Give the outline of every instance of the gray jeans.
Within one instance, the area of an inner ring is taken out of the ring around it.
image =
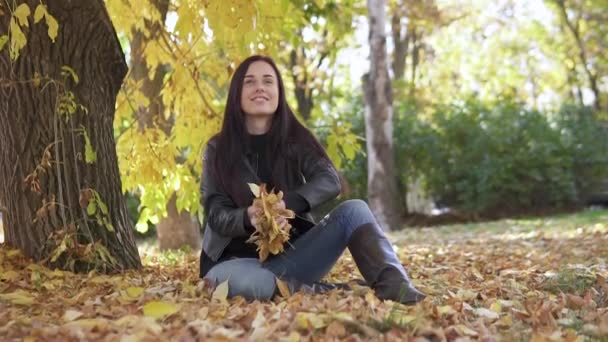
[[[366,202],[359,200],[349,200],[340,204],[291,246],[286,246],[286,251],[261,263],[257,258],[236,258],[219,263],[212,268],[205,277],[216,285],[228,280],[229,290],[229,296],[242,296],[249,300],[266,300],[271,299],[276,290],[275,276],[286,280],[294,279],[305,284],[311,284],[320,280],[328,273],[346,248],[352,234],[356,228],[376,221]]]

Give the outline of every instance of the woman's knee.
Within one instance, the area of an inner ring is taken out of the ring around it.
[[[223,262],[213,267],[205,277],[217,286],[228,280],[229,293],[229,297],[241,296],[249,300],[270,300],[273,296],[276,290],[275,277],[272,272],[262,267],[256,259],[235,259]]]
[[[358,199],[351,199],[343,202],[338,205],[335,210],[340,214],[345,216],[358,224],[363,224],[375,221],[374,220],[374,217],[368,205],[365,201]]]

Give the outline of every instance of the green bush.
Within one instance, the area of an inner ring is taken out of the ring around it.
[[[415,102],[407,99],[394,103],[394,139],[396,166],[403,203],[405,203],[406,184],[422,175],[428,192],[440,206],[446,206],[465,213],[486,215],[518,213],[541,208],[551,208],[579,202],[602,181],[608,180],[608,129],[605,123],[598,122],[591,108],[565,104],[557,112],[539,112],[506,98],[490,104],[472,99],[449,105],[438,105],[422,114]],[[367,197],[367,156],[359,153],[352,161],[343,165],[342,170],[351,192],[341,199]],[[339,112],[340,118],[352,123],[353,133],[365,138],[364,105],[361,97],[353,96]],[[321,127],[316,132],[323,142],[330,129]],[[339,201],[332,201],[325,209],[331,209]],[[362,147],[365,152],[365,142],[361,141]]]
[[[437,107],[429,120],[422,120],[416,115],[414,107],[406,102],[397,107],[395,126],[396,159],[402,182],[406,182],[411,177],[424,174],[429,192],[442,204],[468,213],[515,212],[531,208],[550,207],[576,202],[581,192],[590,187],[594,180],[606,176],[608,153],[606,133],[594,119],[592,113],[586,108],[565,106],[557,113],[540,113],[513,102],[504,100],[490,105],[471,100],[455,105]]]

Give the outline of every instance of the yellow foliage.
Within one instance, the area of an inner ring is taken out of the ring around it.
[[[250,184],[252,191],[256,197],[253,202],[253,206],[261,210],[256,219],[256,230],[247,241],[255,243],[258,247],[259,257],[260,261],[265,261],[270,253],[274,255],[281,253],[284,249],[284,245],[289,239],[291,225],[287,224],[282,228],[276,223],[279,218],[291,219],[295,217],[295,213],[288,209],[277,209],[277,205],[283,200],[283,194],[280,190],[278,193],[268,192],[264,183],[259,187],[254,184]]]
[[[139,226],[143,228],[149,218],[166,216],[166,203],[174,192],[177,197],[178,209],[186,208],[194,215],[199,209],[199,184],[201,172],[201,154],[206,141],[220,130],[227,84],[236,65],[247,56],[263,49],[264,53],[270,54],[277,49],[278,43],[283,38],[284,24],[288,19],[284,14],[295,8],[289,0],[217,0],[201,1],[189,0],[171,1],[167,18],[160,31],[150,34],[151,24],[160,20],[161,14],[151,0],[106,0],[106,5],[119,36],[132,40],[134,32],[139,31],[145,36],[143,58],[146,64],[149,79],[153,79],[158,69],[166,70],[160,88],[160,94],[149,100],[141,90],[143,80],[137,82],[127,77],[117,98],[115,129],[119,134],[117,140],[117,150],[123,191],[134,191],[141,195],[140,211],[147,210],[147,214],[139,220]],[[162,102],[164,113],[157,113],[173,124],[169,135],[157,129],[148,129],[138,132],[138,115],[140,107],[147,108],[153,100]]]
[[[149,42],[144,49],[144,55],[145,59],[148,69],[148,78],[153,79],[156,72],[157,67],[164,61],[168,58],[166,51],[159,42],[154,40]]]

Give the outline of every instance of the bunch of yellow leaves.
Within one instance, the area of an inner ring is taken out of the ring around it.
[[[253,204],[256,208],[260,209],[259,213],[256,217],[255,231],[247,241],[255,243],[259,254],[259,259],[261,262],[265,261],[270,253],[274,255],[281,253],[284,249],[284,243],[288,241],[291,228],[291,224],[286,224],[282,229],[277,223],[277,219],[281,218],[290,219],[295,217],[295,213],[291,210],[287,209],[278,209],[277,204],[281,202],[284,194],[280,191],[277,193],[267,191],[265,183],[258,186],[255,184],[249,183],[250,188],[255,197]]]

